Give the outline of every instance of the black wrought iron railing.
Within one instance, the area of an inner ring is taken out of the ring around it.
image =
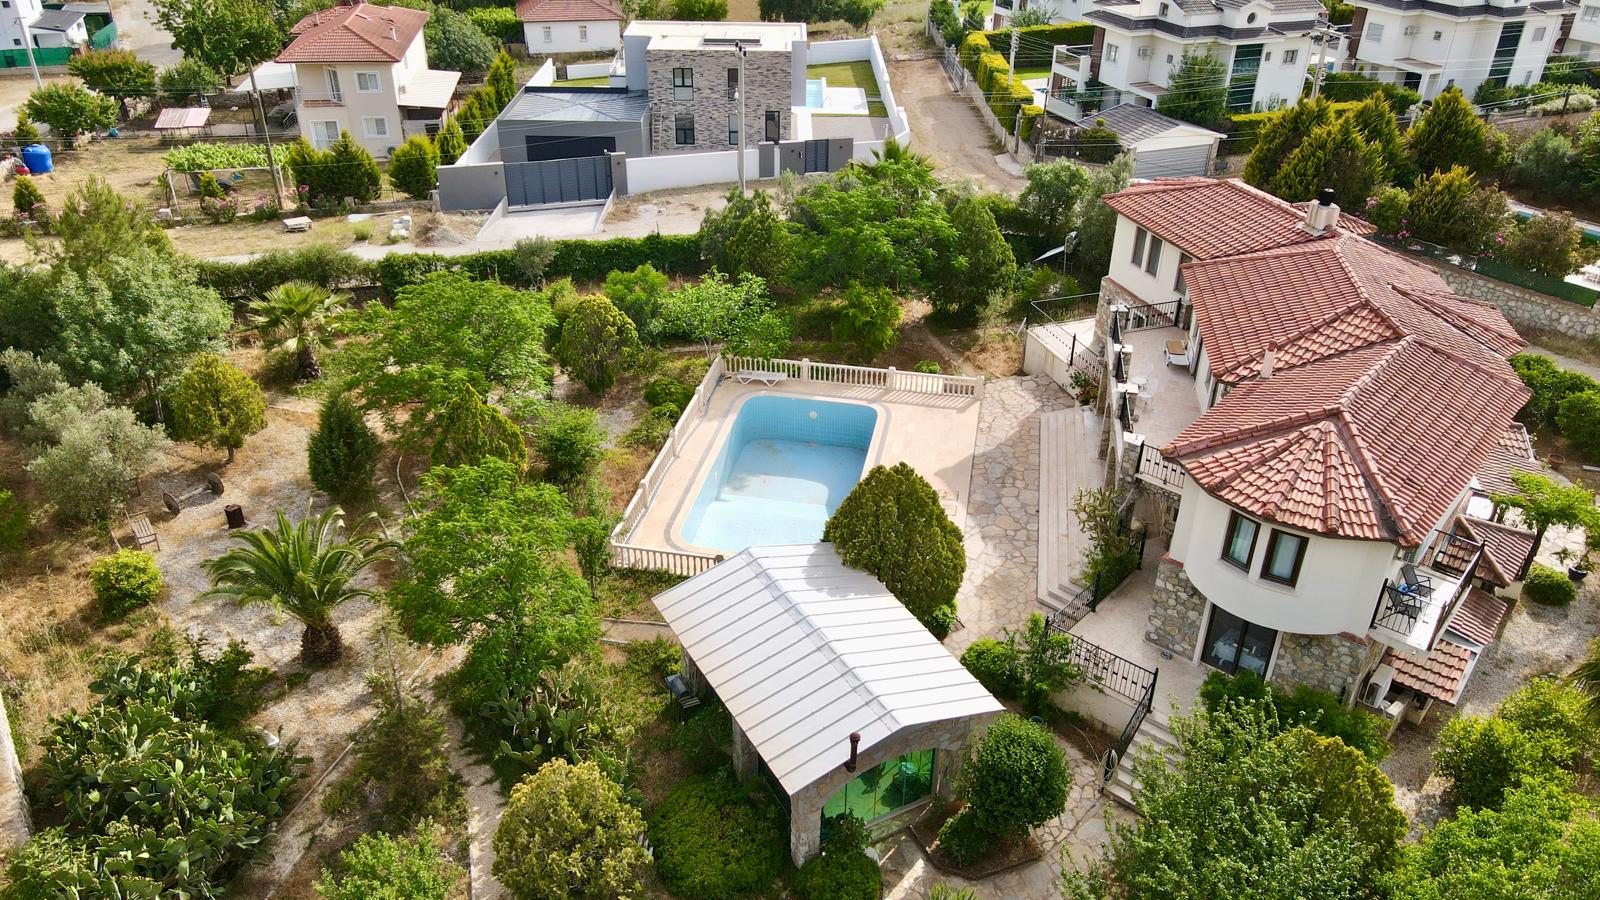
[[[1371,625],[1409,636],[1426,613],[1432,610],[1439,611],[1425,645],[1431,648],[1452,614],[1471,589],[1473,576],[1482,558],[1482,546],[1456,535],[1441,535],[1448,540],[1474,545],[1471,554],[1465,558],[1459,574],[1451,574],[1435,569],[1415,569],[1407,565],[1397,579],[1385,579],[1380,589]],[[1441,550],[1437,546],[1429,548],[1428,555],[1436,557]]]
[[[1158,448],[1151,447],[1148,443],[1140,443],[1136,473],[1145,476],[1159,485],[1175,492],[1181,492],[1184,482],[1185,473],[1181,465],[1163,455]]]
[[[1146,547],[1148,531],[1133,532],[1124,525],[1121,532],[1132,539],[1134,550],[1134,563],[1132,568],[1110,577],[1098,573],[1069,599],[1066,604],[1052,613],[1047,620],[1049,626],[1062,633],[1070,633],[1069,629],[1087,615],[1096,611],[1100,603],[1121,585],[1132,572],[1141,569]]]
[[[1110,784],[1123,758],[1129,749],[1144,720],[1152,709],[1159,669],[1147,670],[1149,677],[1142,693],[1138,698],[1133,712],[1113,746],[1107,752],[1103,760],[1102,773],[1102,785]]]
[[[1177,327],[1182,325],[1185,312],[1185,300],[1180,297],[1173,300],[1154,303],[1140,302],[1130,306],[1125,315],[1127,319],[1125,331],[1134,332],[1166,327]]]

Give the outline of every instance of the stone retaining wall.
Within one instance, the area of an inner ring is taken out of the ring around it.
[[[1342,697],[1357,688],[1357,683],[1375,651],[1369,642],[1347,635],[1310,635],[1283,633],[1272,672],[1272,680],[1287,685],[1303,684],[1329,691]]]
[[[1578,339],[1600,338],[1600,311],[1485,276],[1421,256],[1405,254],[1412,260],[1430,267],[1439,273],[1451,290],[1462,296],[1495,304],[1517,329],[1556,333]]]
[[[1207,600],[1191,583],[1182,564],[1164,556],[1158,565],[1152,597],[1152,610],[1147,621],[1146,640],[1172,652],[1183,659],[1191,658],[1199,638]]]

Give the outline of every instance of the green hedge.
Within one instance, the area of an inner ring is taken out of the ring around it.
[[[1095,26],[1087,21],[1022,27],[1015,61],[1019,68],[1033,68],[1051,65],[1054,46],[1061,45],[1075,46],[1092,44]],[[1010,28],[986,33],[990,47],[1009,56],[1010,42]]]
[[[1260,130],[1272,118],[1285,112],[1281,109],[1271,111],[1234,113],[1230,115],[1222,130],[1227,135],[1219,152],[1222,155],[1247,154],[1253,150]],[[1345,114],[1359,105],[1360,101],[1334,102],[1330,107],[1336,117]]]
[[[1491,259],[1484,258],[1477,261],[1474,271],[1488,277],[1587,307],[1593,307],[1600,295],[1596,290],[1560,279],[1532,272],[1504,264]]]
[[[529,286],[515,263],[513,250],[499,250],[457,256],[394,253],[374,263],[337,249],[324,246],[268,253],[242,263],[207,260],[193,260],[199,282],[235,302],[246,302],[287,281],[300,280],[342,288],[379,287],[391,298],[400,288],[421,282],[431,272],[459,268],[474,277],[519,286]],[[614,270],[630,271],[647,262],[663,273],[693,276],[703,271],[698,234],[674,235],[651,234],[641,238],[622,237],[605,240],[556,240],[556,253],[544,276],[549,280],[570,277],[576,281],[601,281]]]
[[[1019,108],[1032,105],[1034,97],[1033,91],[1025,85],[1023,81],[1010,75],[1008,69],[1003,69],[996,73],[991,86],[988,90],[988,103],[1006,133],[1015,133],[1017,126],[1017,113]]]
[[[1021,122],[1021,130],[1020,139],[1026,143],[1031,139],[1034,129],[1039,118],[1045,114],[1045,110],[1041,106],[1029,103],[1022,107],[1023,116]]]

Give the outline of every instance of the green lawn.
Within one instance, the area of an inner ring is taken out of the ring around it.
[[[855,87],[864,89],[868,100],[868,116],[887,117],[887,108],[878,98],[880,94],[880,89],[870,62],[866,59],[847,62],[809,65],[807,69],[807,79],[824,78],[829,87]],[[846,114],[813,113],[813,115],[850,115]]]
[[[1025,81],[1040,78],[1048,78],[1051,72],[1051,66],[1046,65],[1038,67],[1020,67],[1014,71],[1014,76]]]
[[[552,83],[553,87],[605,87],[609,86],[609,76],[597,76],[595,77],[565,80],[559,80]]]

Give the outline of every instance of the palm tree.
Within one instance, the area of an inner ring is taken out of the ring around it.
[[[1580,663],[1568,677],[1569,681],[1582,692],[1588,696],[1587,709],[1593,721],[1600,722],[1600,637],[1591,642],[1588,655],[1584,662]]]
[[[252,320],[269,349],[281,348],[297,354],[297,379],[304,381],[321,377],[321,368],[317,358],[317,350],[331,345],[331,323],[350,300],[348,294],[331,292],[324,287],[304,281],[292,281],[273,288],[262,298],[251,303]]]
[[[309,663],[326,663],[342,655],[342,639],[331,614],[339,605],[353,598],[374,596],[372,591],[352,584],[357,575],[374,562],[385,558],[395,544],[370,531],[350,537],[343,537],[344,512],[335,506],[316,518],[293,523],[279,510],[273,527],[237,533],[236,538],[245,544],[203,564],[215,586],[200,597],[225,597],[241,604],[268,604],[303,623],[301,659]],[[371,513],[356,525],[363,526],[377,517]]]

